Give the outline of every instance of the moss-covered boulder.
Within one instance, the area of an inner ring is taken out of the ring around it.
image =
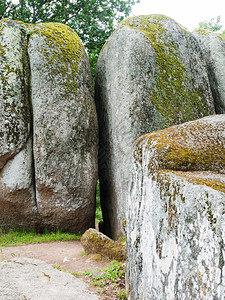
[[[55,230],[59,228],[73,232],[83,232],[89,227],[94,225],[95,207],[95,192],[97,177],[97,156],[98,134],[97,119],[92,90],[92,83],[89,62],[83,46],[77,34],[65,24],[51,23],[33,25],[11,20],[1,20],[0,25],[0,84],[1,133],[3,137],[0,148],[1,175],[0,188],[2,192],[0,198],[1,215],[0,224],[22,226],[26,223],[28,227],[32,222],[26,221],[27,207],[32,210],[34,226]],[[11,213],[15,216],[14,220],[9,220],[6,211]],[[23,221],[19,222],[15,215],[20,215]],[[20,191],[26,189],[26,195]]]
[[[205,62],[206,62],[208,74],[215,104],[216,113],[220,114],[225,113],[225,84],[224,86],[225,78],[225,36],[218,33],[213,32],[203,29],[198,29],[193,32],[193,34],[198,41],[202,51]]]
[[[90,228],[83,234],[81,239],[81,243],[84,249],[89,253],[91,253],[98,254],[105,258],[112,259],[120,261],[122,261],[126,259],[126,248],[124,243],[122,240],[114,241],[102,233],[96,230],[97,229]]]
[[[129,210],[127,216],[127,286],[131,299],[219,299],[223,298],[225,287],[224,262],[224,252],[223,247],[225,240],[224,232],[225,216],[225,165],[224,161],[225,147],[224,133],[225,129],[225,115],[215,115],[142,136],[137,140],[134,150],[131,194],[128,203]]]
[[[92,85],[89,62],[83,46],[77,34],[66,25],[49,23],[36,25],[29,39],[28,52],[30,60],[31,80],[31,95],[33,111],[33,128],[34,134],[33,147],[35,167],[36,189],[36,196],[39,213],[46,227],[57,227],[72,231],[78,231],[82,232],[94,225],[95,207],[95,193],[97,178],[97,159],[98,131],[95,105],[93,100]]]
[[[214,105],[204,62],[196,39],[185,29],[168,17],[159,15],[133,17],[123,21],[104,46],[98,60],[96,72],[96,87],[95,98],[99,120],[100,134],[100,155],[99,168],[103,214],[106,233],[115,238],[121,234],[122,228],[121,224],[125,217],[126,205],[127,200],[131,161],[132,146],[134,142],[140,135],[168,127],[172,125],[200,118],[214,113]]]

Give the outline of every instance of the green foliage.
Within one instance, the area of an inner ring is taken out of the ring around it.
[[[53,268],[60,270],[61,268],[59,264],[55,263],[53,266]]]
[[[100,190],[99,181],[97,182],[96,195],[96,214],[95,223],[97,224],[101,221],[103,221],[101,206],[100,199]]]
[[[220,32],[223,26],[223,25],[220,24],[221,18],[222,17],[218,16],[215,18],[217,19],[213,18],[209,21],[204,21],[199,23],[199,27],[202,29],[206,29],[214,32]],[[224,31],[221,33],[225,35],[225,31]]]
[[[118,283],[119,286],[122,280],[123,283],[125,280],[125,263],[120,262],[113,260],[108,267],[101,270],[99,270],[99,275],[94,275],[96,272],[93,273],[88,271],[83,273],[74,273],[74,275],[84,276],[85,275],[89,277],[93,280],[92,283],[93,286],[97,286],[102,288],[109,282],[113,283],[115,287]],[[124,289],[119,289],[118,292],[118,299],[127,299],[126,293]]]
[[[127,295],[126,290],[123,289],[119,291],[118,294],[118,299],[125,300],[127,299]]]
[[[19,4],[13,4],[13,2],[8,0],[1,0],[0,9],[0,18],[8,17],[29,23],[46,22],[58,22],[66,24],[75,30],[80,37],[87,49],[90,59],[92,70],[92,74],[94,75],[97,58],[100,51],[106,40],[112,33],[119,22],[130,14],[132,6],[140,0],[87,0],[19,0]]]
[[[38,233],[29,231],[10,230],[8,233],[4,233],[4,232],[0,230],[0,247],[7,246],[16,246],[24,244],[30,244],[46,242],[59,241],[64,241],[79,240],[81,237],[81,235],[77,235],[73,234],[65,233],[61,231],[57,231],[56,233],[50,232],[50,234],[47,230],[42,234]]]

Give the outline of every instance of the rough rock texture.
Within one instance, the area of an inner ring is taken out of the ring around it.
[[[33,25],[9,20],[1,20],[0,25],[0,67],[1,71],[0,82],[0,130],[2,138],[0,142],[0,212],[0,225],[33,226],[55,230],[59,228],[74,232],[83,232],[88,228],[94,225],[95,205],[95,192],[97,177],[97,152],[98,138],[97,117],[92,92],[92,84],[88,59],[81,41],[74,31],[65,25],[53,23]]]
[[[18,224],[22,225],[29,224],[32,228],[36,221],[34,216],[36,211],[34,193],[32,163],[32,139],[30,130],[31,126],[31,118],[28,88],[28,74],[26,66],[26,47],[27,39],[18,22],[8,20],[0,22],[0,137],[1,135],[0,144],[0,226],[9,226],[13,224]]]
[[[0,161],[0,169],[2,169],[8,160],[14,156],[23,148],[26,143],[30,133],[30,117],[28,93],[26,83],[25,67],[23,62],[23,58],[25,54],[25,48],[20,46],[25,42],[25,37],[18,24],[12,21],[0,22],[0,101]]]
[[[128,202],[129,211],[127,217],[127,247],[128,251],[127,274],[127,286],[129,293],[129,299],[208,299],[223,299],[225,291],[225,253],[224,249],[225,235],[225,165],[224,161],[225,149],[225,115],[218,115],[200,119],[143,136],[137,140],[134,151],[133,168],[133,176],[131,186],[131,196]]]
[[[203,55],[204,59],[206,62],[208,73],[209,78],[214,100],[215,104],[215,109],[217,114],[225,113],[225,88],[224,84],[225,78],[225,39],[224,35],[202,29],[198,29],[193,32],[193,34],[198,41],[200,45]]]
[[[36,202],[35,196],[33,172],[32,167],[33,166],[32,159],[32,138],[30,137],[28,141],[22,150],[10,160],[9,160],[1,171],[0,176],[0,228],[9,228],[12,226],[17,226],[23,228],[28,228],[34,230],[38,223],[38,218]]]
[[[206,70],[197,41],[188,31],[181,27],[173,20],[164,16],[153,15],[147,16],[133,17],[122,22],[119,27],[110,38],[102,50],[98,60],[96,72],[96,103],[99,121],[100,133],[99,168],[102,205],[106,234],[114,238],[121,234],[122,230],[121,224],[125,217],[126,205],[128,194],[128,185],[130,173],[132,146],[135,140],[142,134],[165,128],[172,125],[199,118],[214,113],[214,106]]]
[[[90,228],[83,234],[81,239],[81,243],[85,250],[90,253],[95,253],[99,254],[104,257],[115,260],[122,261],[126,259],[126,252],[125,247],[122,241],[118,241],[116,242],[111,239],[102,233],[98,231],[95,229]]]
[[[88,289],[86,284],[72,275],[55,269],[44,262],[36,259],[22,258],[17,258],[10,261],[6,261],[0,262],[0,300],[13,300],[15,299],[20,300],[24,299],[37,300],[43,299],[50,300],[59,300],[64,299],[71,300],[75,299],[84,300],[97,300],[98,296],[91,293]]]
[[[36,190],[36,195],[38,210],[43,222],[46,227],[57,227],[72,231],[76,230],[82,232],[94,225],[95,205],[95,193],[97,178],[97,142],[98,138],[97,119],[93,100],[92,85],[89,63],[84,48],[75,32],[66,25],[58,24],[41,24],[35,26],[35,31],[29,39],[28,51],[30,59],[31,81],[31,94],[33,110],[33,125],[34,137],[33,146],[35,166]]]

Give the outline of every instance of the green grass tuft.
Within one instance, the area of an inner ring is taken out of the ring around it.
[[[16,246],[26,244],[42,243],[46,242],[59,241],[66,241],[79,240],[81,237],[81,235],[77,235],[68,233],[65,233],[59,230],[56,232],[50,232],[46,231],[43,234],[24,230],[23,231],[17,230],[11,230],[7,233],[4,233],[4,232],[0,230],[0,247],[11,246]]]

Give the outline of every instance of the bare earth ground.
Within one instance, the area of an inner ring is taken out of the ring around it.
[[[81,241],[69,241],[67,242],[57,242],[45,243],[33,244],[11,247],[4,247],[0,248],[0,260],[8,260],[17,257],[22,257],[33,258],[41,260],[53,266],[60,266],[60,270],[65,270],[71,272],[76,272],[93,271],[98,274],[98,270],[109,266],[110,261],[104,260],[95,260],[93,254],[84,255],[84,250],[80,242]],[[83,280],[89,284],[90,290],[98,295],[100,299],[104,300],[108,299],[112,300],[114,299],[118,299],[116,295],[116,289],[109,283],[104,289],[104,293],[99,294],[100,289],[102,292],[103,290],[92,286],[92,280],[87,276],[78,277]]]

